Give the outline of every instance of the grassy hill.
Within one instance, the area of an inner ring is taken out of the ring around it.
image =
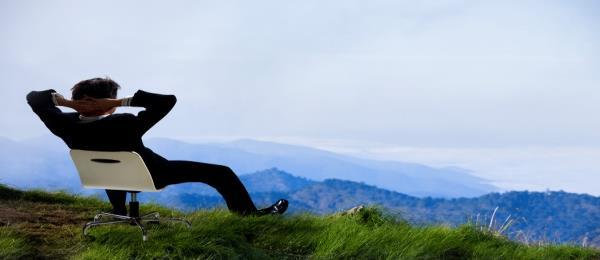
[[[496,229],[507,219],[511,222],[511,228],[504,233],[514,240],[531,242],[536,241],[549,241],[555,243],[587,244],[600,248],[600,197],[556,191],[539,192],[515,191],[488,194],[473,198],[421,198],[383,189],[362,183],[331,179],[320,181],[309,180],[292,175],[279,169],[274,168],[241,176],[241,180],[248,189],[254,201],[259,205],[268,205],[280,198],[287,198],[291,203],[290,212],[309,212],[317,214],[330,214],[359,205],[379,205],[387,212],[394,212],[404,219],[414,224],[433,224],[459,226],[469,222],[489,223],[491,216],[495,211]],[[171,186],[161,193],[145,193],[140,196],[142,200],[155,202],[189,212],[199,208],[207,208],[226,205],[216,191],[203,184],[192,183]]]
[[[600,259],[600,250],[566,245],[526,245],[511,241],[495,232],[471,225],[465,225],[455,228],[440,226],[413,226],[404,221],[392,218],[374,208],[368,208],[353,214],[335,214],[323,216],[307,215],[252,217],[240,217],[218,209],[197,211],[186,214],[155,205],[142,205],[142,211],[158,210],[162,216],[182,216],[193,223],[192,230],[177,224],[149,225],[149,241],[143,242],[139,230],[133,226],[125,225],[92,229],[90,236],[84,237],[81,233],[82,225],[100,210],[108,210],[111,205],[96,198],[75,196],[63,192],[21,191],[0,185],[0,259],[27,258],[117,259],[140,258],[231,258],[241,257],[253,259],[284,258],[381,258],[460,259],[469,258],[492,259]]]

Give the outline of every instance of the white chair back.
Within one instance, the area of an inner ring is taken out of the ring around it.
[[[73,149],[70,154],[79,174],[82,185],[86,188],[101,189],[109,189],[131,191],[148,191],[152,192],[159,191],[155,186],[152,177],[143,160],[139,154],[135,152],[125,151],[93,151]]]

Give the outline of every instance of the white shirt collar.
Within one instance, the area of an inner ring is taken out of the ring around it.
[[[92,116],[88,117],[87,116],[79,115],[79,120],[80,118],[81,122],[87,123],[88,122],[92,122],[103,118],[109,115]]]

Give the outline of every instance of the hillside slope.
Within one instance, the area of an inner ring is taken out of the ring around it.
[[[254,201],[259,205],[266,206],[280,198],[287,198],[290,202],[290,213],[307,212],[321,214],[329,214],[360,205],[379,205],[414,224],[441,224],[457,226],[470,221],[488,223],[494,210],[498,208],[495,215],[496,223],[499,227],[506,218],[512,221],[511,228],[506,231],[511,239],[526,241],[550,241],[556,243],[590,244],[600,248],[600,197],[556,191],[546,192],[515,191],[502,193],[493,193],[474,198],[443,199],[437,198],[419,198],[357,182],[338,180],[313,181],[295,176],[274,168],[241,176],[242,181],[248,189]],[[201,208],[224,207],[224,202],[220,196],[206,185],[200,184],[184,184],[171,187],[160,193],[144,193],[141,198],[187,211]]]
[[[95,228],[87,238],[81,235],[82,224],[90,220],[96,211],[109,209],[109,204],[94,198],[73,196],[62,192],[54,193],[39,191],[20,191],[0,185],[0,259],[22,258],[83,259],[171,258],[225,258],[242,257],[251,259],[286,258],[383,258],[462,259],[466,258],[497,259],[600,259],[600,250],[570,246],[534,246],[513,242],[501,236],[497,232],[481,231],[477,226],[463,226],[456,228],[437,226],[413,227],[406,222],[389,217],[372,208],[360,211],[355,214],[319,216],[310,215],[251,217],[240,217],[221,210],[199,211],[186,214],[154,205],[143,205],[142,211],[157,210],[164,216],[177,215],[189,219],[193,225],[191,230],[179,225],[149,225],[149,241],[143,242],[137,228],[129,225]]]

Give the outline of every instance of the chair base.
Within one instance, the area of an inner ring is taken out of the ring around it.
[[[147,241],[147,232],[145,227],[144,222],[149,223],[159,223],[163,221],[174,222],[179,222],[185,224],[189,228],[191,228],[191,223],[185,219],[179,218],[160,218],[159,212],[151,212],[147,214],[142,215],[138,217],[132,216],[127,216],[103,212],[98,214],[94,217],[94,221],[86,223],[83,228],[83,234],[84,236],[88,235],[89,229],[96,226],[116,224],[124,223],[128,223],[139,227],[142,233],[142,237],[143,241]],[[106,221],[101,221],[101,218],[105,216],[113,218],[112,220]]]

